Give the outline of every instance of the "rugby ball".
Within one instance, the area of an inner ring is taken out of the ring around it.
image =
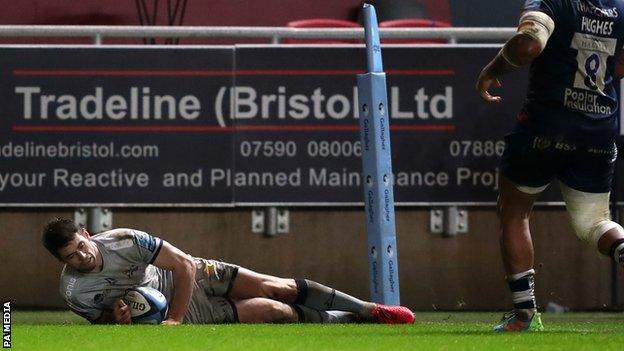
[[[137,287],[127,291],[123,299],[130,308],[132,324],[159,324],[166,318],[168,309],[168,304],[164,295],[159,291],[150,287]]]

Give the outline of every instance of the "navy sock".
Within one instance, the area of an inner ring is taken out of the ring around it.
[[[615,261],[616,262],[622,264],[624,263],[624,239],[617,239],[612,245],[610,250],[611,256]]]
[[[508,284],[511,291],[515,309],[535,309],[536,307],[534,275],[535,271],[533,269],[513,275],[508,278]]]

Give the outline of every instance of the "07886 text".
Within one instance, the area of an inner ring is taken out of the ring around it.
[[[469,156],[476,157],[486,157],[501,156],[505,148],[505,143],[502,139],[497,141],[489,140],[484,141],[480,140],[452,140],[449,145],[449,151],[451,156],[456,157],[465,157]]]

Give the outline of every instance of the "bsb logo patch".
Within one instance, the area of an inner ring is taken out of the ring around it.
[[[156,248],[156,239],[152,236],[144,232],[136,231],[134,231],[135,237],[134,235],[134,239],[137,245],[146,249],[153,253]]]

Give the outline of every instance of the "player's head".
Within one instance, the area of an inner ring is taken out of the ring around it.
[[[85,272],[92,271],[97,265],[96,258],[98,257],[97,252],[97,248],[90,240],[90,234],[70,219],[58,218],[47,223],[43,231],[42,241],[46,249],[59,260],[76,269]]]

